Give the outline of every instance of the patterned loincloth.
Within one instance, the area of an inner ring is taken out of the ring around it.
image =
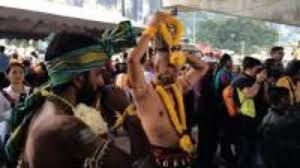
[[[191,156],[179,148],[170,148],[160,147],[152,145],[152,154],[154,158],[154,160],[158,168],[189,168],[191,165]]]

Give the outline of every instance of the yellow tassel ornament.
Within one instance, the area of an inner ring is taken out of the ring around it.
[[[183,135],[180,139],[179,144],[182,149],[186,152],[188,153],[192,153],[194,150],[194,146],[190,137],[191,136],[185,135]]]

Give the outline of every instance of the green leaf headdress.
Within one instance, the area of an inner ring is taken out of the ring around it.
[[[84,48],[81,48],[67,53],[48,62],[48,68],[50,79],[49,83],[46,85],[53,87],[68,82],[76,74],[93,69],[94,68],[103,66],[107,60],[109,60],[112,55],[122,51],[123,48],[129,48],[135,46],[135,34],[129,21],[120,23],[115,29],[106,31],[99,40],[98,44]],[[8,161],[13,164],[16,164],[22,150],[23,150],[28,129],[31,119],[39,105],[40,107],[46,99],[47,96],[43,95],[41,90],[26,98],[25,102],[21,102],[11,112],[9,117],[6,122],[8,128],[7,139],[4,150],[5,156]]]
[[[48,62],[48,67],[49,75],[51,80],[50,82],[51,86],[62,84],[70,80],[74,75],[74,74],[82,72],[87,71],[93,68],[103,66],[107,60],[109,60],[111,56],[119,52],[124,48],[134,47],[135,43],[135,36],[132,28],[130,22],[126,21],[119,24],[116,28],[111,30],[105,31],[100,39],[98,44],[90,46],[69,52],[55,59]]]

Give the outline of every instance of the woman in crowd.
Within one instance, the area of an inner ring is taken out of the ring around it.
[[[235,159],[234,154],[231,148],[231,144],[233,144],[234,138],[233,131],[232,131],[234,126],[232,121],[231,120],[228,116],[227,110],[223,101],[222,94],[224,88],[225,88],[231,83],[232,79],[232,72],[233,62],[231,56],[227,54],[225,54],[221,57],[220,62],[220,66],[216,73],[214,77],[214,85],[216,102],[218,103],[218,117],[220,137],[221,158],[228,164],[233,163]]]
[[[32,90],[30,87],[24,85],[24,68],[22,63],[16,60],[12,60],[9,65],[9,67],[7,71],[8,81],[9,79],[10,84],[9,86],[1,90],[0,95],[0,121],[3,121],[5,117],[6,112],[17,104],[21,99],[26,97]]]

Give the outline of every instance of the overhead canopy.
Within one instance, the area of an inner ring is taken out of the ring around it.
[[[62,5],[44,1],[38,0],[8,0],[4,1],[0,1],[0,37],[11,38],[31,38],[35,39],[42,38],[53,32],[67,31],[70,32],[90,32],[88,33],[95,32],[103,30],[102,29],[110,27],[122,21],[130,19],[120,16],[122,15],[114,12],[100,10],[87,10],[82,8],[70,6]],[[142,27],[134,23],[132,24],[138,29]]]
[[[300,26],[300,0],[162,0],[163,7],[178,7],[179,10],[184,11],[204,10],[207,11],[232,15],[237,16],[247,17],[278,23],[286,24],[291,25]]]

